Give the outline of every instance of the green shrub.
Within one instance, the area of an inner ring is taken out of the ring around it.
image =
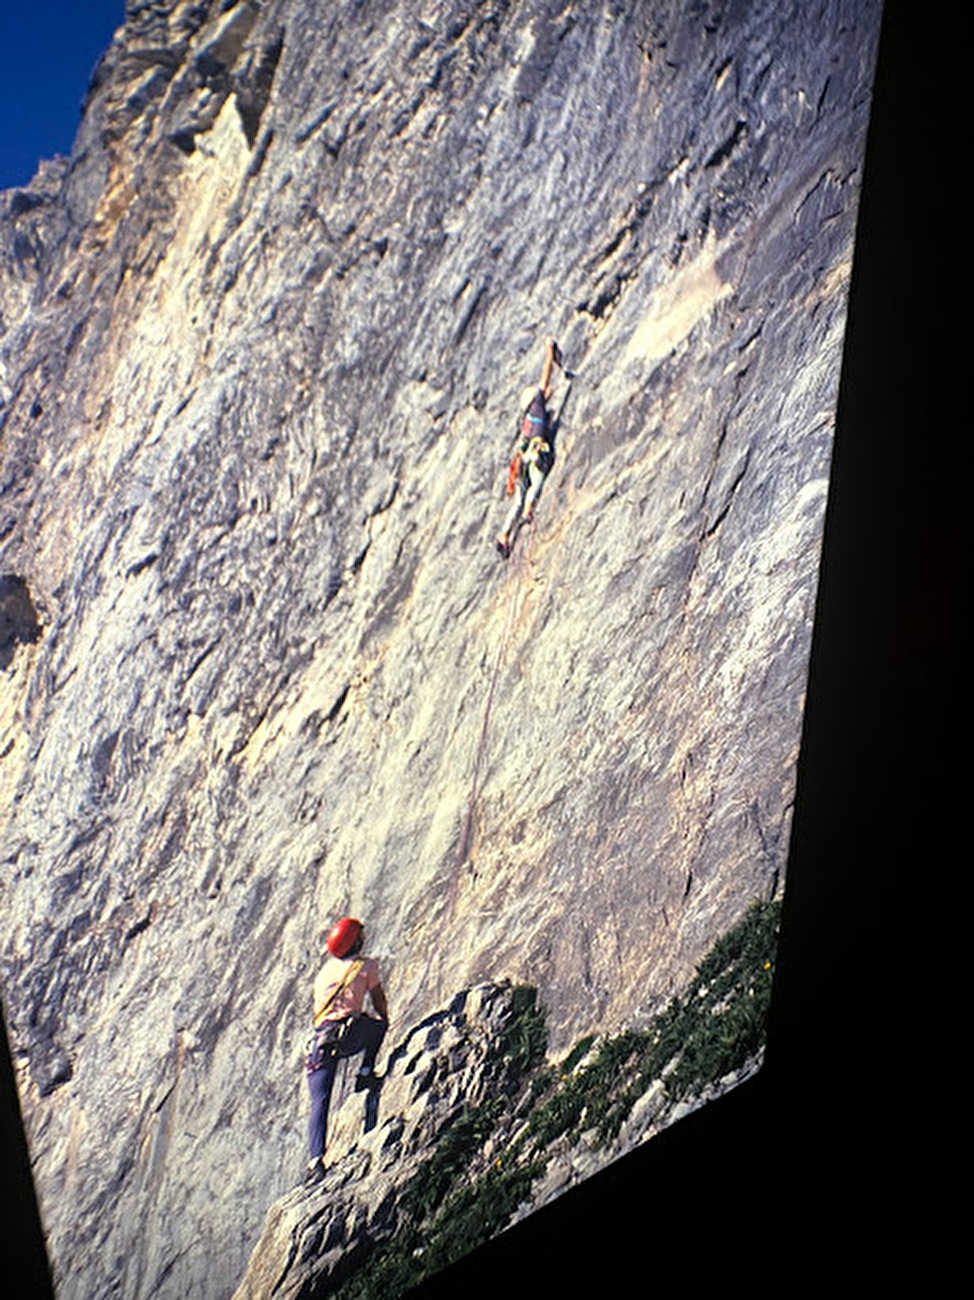
[[[537,1003],[537,990],[529,986],[516,986],[512,992],[512,1017],[505,1030],[502,1042],[503,1054],[510,1059],[519,1077],[528,1073],[543,1061],[547,1048],[547,1026],[544,1010]]]

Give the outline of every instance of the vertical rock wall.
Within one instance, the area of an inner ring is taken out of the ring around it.
[[[323,926],[345,909],[363,915],[384,970],[398,1035],[472,981],[504,976],[539,987],[556,1050],[584,1032],[640,1024],[685,982],[714,937],[782,888],[879,4],[461,3],[129,2],[124,25],[96,71],[72,159],[44,165],[30,187],[3,195],[0,222],[0,668],[0,973],[44,1221],[61,1295],[230,1295],[267,1207],[299,1170],[305,1102],[298,1061]],[[573,380],[558,374],[556,459],[536,516],[506,565],[494,553],[518,392],[538,377],[545,334],[559,336]]]

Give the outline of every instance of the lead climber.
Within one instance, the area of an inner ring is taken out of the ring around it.
[[[355,1077],[355,1091],[376,1089],[379,1081],[374,1071],[375,1061],[388,1027],[388,1006],[376,959],[362,955],[365,934],[362,922],[346,915],[334,925],[326,941],[329,956],[316,975],[313,993],[313,1032],[305,1064],[311,1098],[309,1133],[310,1156],[305,1182],[317,1182],[323,1177],[328,1113],[338,1061],[363,1053],[363,1059]],[[375,1016],[364,1012],[365,996],[370,999]]]
[[[516,531],[521,524],[530,524],[533,519],[534,506],[553,461],[552,422],[547,404],[552,394],[551,376],[555,365],[562,366],[561,352],[553,337],[546,341],[546,353],[538,386],[522,390],[520,405],[521,417],[508,476],[507,493],[513,500],[502,530],[494,541],[503,559],[510,556]]]

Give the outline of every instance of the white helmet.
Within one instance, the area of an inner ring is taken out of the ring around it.
[[[522,391],[520,401],[520,408],[522,412],[526,412],[531,405],[539,391],[536,386],[527,386]]]

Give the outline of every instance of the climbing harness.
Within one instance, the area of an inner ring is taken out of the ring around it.
[[[325,1016],[340,994],[364,965],[361,960],[352,963],[314,1018],[314,1027],[306,1046],[305,1063],[306,1073],[311,1074],[322,1068],[329,1057],[337,1052],[340,1044],[357,1017],[351,1014],[339,1020],[326,1020]]]

